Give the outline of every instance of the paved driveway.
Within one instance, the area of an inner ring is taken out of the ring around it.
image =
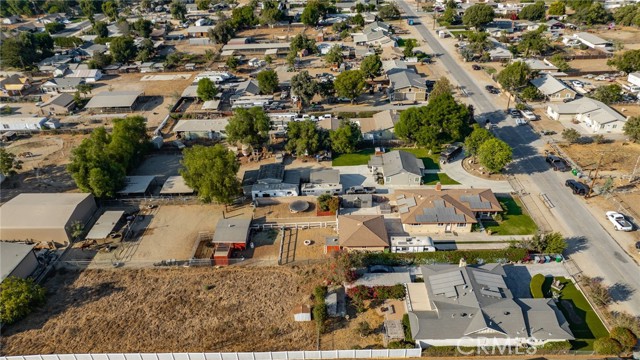
[[[345,190],[353,186],[372,186],[378,188],[380,187],[375,181],[372,174],[369,169],[367,165],[358,165],[354,166],[346,166],[334,167],[340,171],[340,180]]]

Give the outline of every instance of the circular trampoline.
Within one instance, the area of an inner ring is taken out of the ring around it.
[[[306,211],[309,207],[309,203],[307,201],[303,200],[296,200],[289,205],[290,212],[293,213],[297,213]]]

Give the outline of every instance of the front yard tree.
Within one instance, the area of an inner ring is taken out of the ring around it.
[[[226,44],[235,34],[235,30],[229,20],[219,21],[212,29],[209,29],[208,36],[214,43],[219,44]]]
[[[623,127],[624,132],[629,138],[635,142],[638,142],[640,139],[640,117],[636,116],[637,117],[632,117],[627,120]]]
[[[474,5],[470,7],[465,11],[462,19],[464,24],[464,25],[478,29],[482,28],[493,20],[495,16],[494,10],[491,6],[484,4],[480,3]]]
[[[555,54],[548,60],[554,65],[561,71],[564,72],[569,71],[571,68],[569,64],[564,57],[560,54]]]
[[[335,90],[338,96],[345,97],[351,99],[351,102],[354,103],[356,98],[362,94],[364,90],[366,83],[363,72],[359,70],[347,70],[338,75],[334,83]]]
[[[297,74],[292,77],[291,81],[291,85],[292,93],[298,96],[301,101],[303,106],[309,104],[314,95],[318,92],[318,84],[310,75],[308,71],[304,70]]]
[[[545,2],[543,1],[536,1],[534,4],[528,5],[522,8],[522,9],[518,15],[519,18],[524,20],[535,21],[541,20],[545,18],[546,11]]]
[[[492,173],[499,173],[512,159],[512,149],[508,144],[501,140],[496,138],[493,138],[486,141],[479,147],[478,152],[479,161],[486,169]]]
[[[608,355],[618,355],[623,349],[619,342],[609,337],[602,337],[595,340],[593,344],[593,349],[597,354]]]
[[[539,55],[547,52],[550,46],[549,41],[544,34],[546,27],[542,26],[536,30],[527,32],[523,34],[521,40],[517,46],[518,51],[527,57],[531,54]]]
[[[133,38],[126,36],[121,36],[115,38],[111,40],[109,48],[114,60],[121,63],[127,63],[136,57],[137,53],[137,48],[134,43]]]
[[[585,3],[590,4],[588,7],[584,7],[579,9],[575,9],[576,13],[572,17],[578,22],[582,22],[587,25],[604,24],[611,20],[611,14],[606,10],[601,2],[595,1],[593,2],[582,2]]]
[[[241,6],[233,9],[231,18],[231,22],[233,26],[237,29],[246,29],[258,24],[258,20],[255,16],[253,6]]]
[[[434,98],[444,94],[447,94],[452,95],[452,91],[453,87],[451,83],[448,78],[443,76],[444,77],[442,77],[436,81],[431,92],[429,93],[429,97]]]
[[[305,25],[315,27],[322,16],[321,12],[320,5],[317,1],[312,1],[307,3],[300,17],[301,22]]]
[[[94,21],[94,16],[96,9],[93,0],[79,0],[78,3],[81,10],[84,16],[93,24],[95,20]]]
[[[239,60],[233,56],[230,56],[226,61],[225,63],[228,68],[232,70],[236,70],[239,65]]]
[[[394,125],[394,133],[400,138],[416,143],[418,140],[418,133],[422,125],[422,121],[425,115],[425,107],[410,107],[400,113],[399,121]]]
[[[548,14],[550,15],[554,15],[558,16],[565,15],[566,9],[564,2],[560,1],[556,1],[549,6],[548,10]]]
[[[259,146],[265,143],[268,138],[268,132],[270,129],[270,122],[269,118],[265,113],[263,109],[259,107],[254,107],[247,109],[238,109],[234,110],[234,114],[229,120],[229,122],[225,129],[230,143],[240,142],[245,145]]]
[[[31,279],[24,279],[11,276],[4,280],[0,285],[0,323],[7,325],[11,324],[31,313],[34,308],[44,303],[45,300],[46,290]]]
[[[344,119],[336,130],[330,132],[331,146],[333,151],[342,154],[349,154],[356,151],[356,146],[362,139],[362,134],[359,125],[354,122]]]
[[[417,44],[417,41],[414,39],[406,39],[404,45],[403,54],[405,58],[410,57],[414,55],[413,51]]]
[[[93,24],[93,30],[96,35],[103,38],[108,36],[108,28],[106,23],[102,21],[98,21]]]
[[[202,101],[206,101],[213,100],[218,91],[214,83],[211,79],[207,78],[203,78],[198,81],[197,90],[197,94],[198,98]]]
[[[170,12],[173,18],[177,20],[184,21],[185,21],[187,11],[186,6],[182,1],[178,0],[173,0],[173,1],[170,5]]]
[[[297,34],[291,41],[290,48],[291,46],[291,52],[296,53],[302,50],[306,50],[312,54],[317,52],[317,48],[315,39],[310,38],[303,34]]]
[[[640,70],[640,50],[628,50],[620,54],[616,55],[615,57],[607,61],[607,65],[615,67],[618,70],[627,73],[635,72]]]
[[[204,10],[208,10],[211,3],[211,1],[209,0],[196,0],[196,5],[198,10],[202,11]]]
[[[110,21],[115,21],[118,17],[118,9],[117,5],[114,1],[110,0],[102,3],[102,12],[108,17]]]
[[[363,72],[364,76],[372,80],[376,77],[380,75],[382,64],[380,57],[376,54],[368,56],[364,58],[360,66],[360,70]]]
[[[544,99],[544,94],[542,94],[539,90],[539,89],[534,86],[531,85],[526,87],[521,91],[520,96],[523,100],[528,101],[539,101]]]
[[[153,25],[153,24],[150,20],[142,19],[144,18],[140,18],[134,22],[133,25],[134,30],[138,33],[138,35],[145,38],[149,38],[152,31]]]
[[[503,88],[512,93],[517,89],[522,87],[528,84],[531,73],[529,66],[525,63],[521,61],[517,61],[510,64],[503,69],[497,76],[497,80]],[[509,101],[511,100],[511,96],[509,96]]]
[[[398,8],[395,4],[391,3],[390,4],[386,4],[380,7],[378,12],[378,16],[383,20],[386,21],[391,20],[395,20],[400,18],[400,12]]]
[[[606,104],[610,104],[622,101],[622,89],[620,85],[616,84],[612,84],[610,85],[602,85],[596,88],[589,96],[594,99],[602,102]]]
[[[470,135],[465,139],[465,148],[468,154],[475,157],[478,153],[479,148],[483,144],[488,140],[493,138],[493,135],[488,130],[477,125],[474,125],[474,128]]]
[[[273,70],[262,70],[257,76],[260,92],[263,94],[272,94],[279,89],[279,81],[277,73]]]
[[[331,47],[331,48],[325,56],[325,61],[330,65],[340,66],[343,62],[342,47],[339,45],[335,45]]]
[[[7,151],[5,148],[0,148],[0,174],[8,176],[16,174],[15,170],[21,169],[22,162],[16,159],[16,155]]]
[[[564,140],[569,142],[570,143],[577,143],[581,137],[579,132],[576,130],[572,128],[568,128],[563,130],[561,135]]]
[[[317,128],[315,122],[311,120],[306,120],[302,121],[296,121],[288,123],[287,132],[287,138],[286,151],[294,152],[297,156],[308,155],[314,155],[326,148],[328,137],[326,130]]]
[[[180,173],[183,177],[186,183],[197,192],[200,199],[207,203],[214,201],[225,204],[231,204],[236,197],[241,193],[240,188],[240,183],[236,175],[239,169],[239,165],[236,159],[236,155],[219,143],[211,147],[198,145],[183,151],[184,157],[181,162],[182,166]]]

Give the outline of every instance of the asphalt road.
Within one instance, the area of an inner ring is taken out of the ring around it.
[[[618,303],[616,307],[637,315],[640,314],[640,269],[632,259],[590,213],[583,200],[575,196],[564,187],[564,179],[569,178],[567,174],[552,172],[535,147],[542,143],[538,135],[528,126],[516,126],[511,118],[505,116],[504,109],[498,108],[491,100],[491,95],[482,90],[465,69],[458,64],[458,60],[443,47],[435,36],[427,30],[423,20],[414,26],[434,52],[440,55],[437,61],[441,62],[458,84],[466,89],[470,101],[474,106],[479,119],[488,119],[497,125],[494,133],[513,147],[514,161],[510,166],[509,172],[519,176],[528,176],[531,183],[537,186],[540,193],[545,193],[555,206],[551,211],[557,221],[563,225],[565,235],[569,237],[569,247],[566,252],[578,265],[586,275],[603,277],[607,285],[612,286],[612,297]],[[397,0],[398,4],[408,17],[418,18],[416,11],[403,0]],[[527,189],[530,193],[534,193],[534,189]]]

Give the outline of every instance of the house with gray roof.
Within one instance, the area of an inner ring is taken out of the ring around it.
[[[40,86],[40,89],[44,92],[49,94],[68,93],[76,93],[78,85],[86,83],[83,78],[52,78]]]
[[[602,102],[586,97],[585,97],[566,103],[550,104],[547,108],[547,116],[553,120],[564,121],[568,121],[577,120],[590,133],[594,134],[613,133],[623,133],[623,127],[627,120],[627,118]]]
[[[610,41],[601,38],[593,34],[585,32],[579,32],[572,35],[574,36],[567,38],[562,42],[566,44],[572,40],[577,41],[591,48],[604,51],[613,51],[613,43]]]
[[[385,185],[414,186],[421,185],[422,181],[423,171],[425,168],[423,161],[412,154],[408,152],[400,150],[395,150],[379,155],[373,155],[368,165],[374,173],[381,171]]]
[[[390,85],[387,91],[389,92],[389,98],[393,101],[425,101],[427,98],[427,89],[426,80],[414,71],[407,69],[399,71],[394,71],[388,74]]]
[[[370,45],[384,47],[394,47],[397,45],[395,39],[391,35],[391,26],[381,21],[376,21],[366,25],[363,29],[362,33],[353,34],[353,40],[356,45]]]
[[[538,89],[549,101],[558,102],[570,100],[574,99],[577,93],[572,89],[568,87],[565,83],[559,80],[553,76],[549,74],[544,74],[538,77],[531,80],[530,83]]]
[[[273,197],[299,196],[300,190],[300,181],[301,175],[298,170],[285,170],[284,164],[275,163],[269,164],[261,165],[257,173],[256,181],[251,188],[251,194],[254,201],[256,198]]]
[[[485,344],[505,346],[542,345],[548,342],[558,342],[574,339],[569,324],[553,299],[515,298],[505,281],[506,273],[500,264],[490,264],[474,267],[462,263],[459,265],[430,265],[421,267],[424,283],[408,283],[407,306],[412,337],[421,348],[433,346],[465,346],[474,347]]]
[[[62,93],[55,96],[48,101],[40,105],[39,104],[41,115],[64,115],[68,114],[76,108],[76,104],[74,98],[74,96],[68,93]]]

